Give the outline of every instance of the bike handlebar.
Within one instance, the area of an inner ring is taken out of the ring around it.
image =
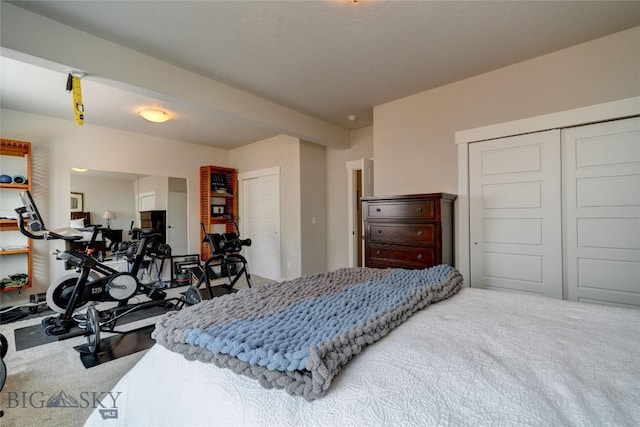
[[[18,215],[16,222],[19,230],[22,234],[31,239],[40,240],[55,240],[59,239],[66,240],[77,240],[82,239],[82,236],[74,235],[64,235],[57,232],[44,229],[45,230],[39,230],[39,234],[35,234],[31,231],[26,229],[22,215]]]

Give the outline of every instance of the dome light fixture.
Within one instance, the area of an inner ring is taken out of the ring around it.
[[[76,172],[81,173],[83,173],[87,171],[87,168],[77,167],[72,167],[71,169]]]
[[[142,116],[142,117],[149,121],[156,123],[161,123],[169,120],[172,117],[166,111],[156,108],[144,108],[137,112]]]

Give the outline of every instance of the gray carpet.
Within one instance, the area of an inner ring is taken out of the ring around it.
[[[53,342],[19,351],[15,350],[14,330],[38,324],[41,319],[35,318],[0,326],[0,331],[9,340],[9,350],[4,360],[7,367],[8,377],[0,396],[0,408],[5,412],[0,421],[1,427],[45,426],[82,426],[96,405],[94,398],[105,398],[106,392],[110,391],[124,374],[129,371],[147,351],[142,351],[87,369],[83,365],[79,353],[72,347],[85,344],[87,340],[83,337]],[[153,317],[124,325],[118,329],[129,330],[156,323],[157,317]],[[254,286],[271,282],[268,280],[252,276]],[[239,289],[246,288],[246,283],[243,279],[235,286]],[[168,291],[184,291],[184,288],[175,288]]]

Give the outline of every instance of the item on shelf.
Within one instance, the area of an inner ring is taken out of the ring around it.
[[[0,289],[11,288],[17,288],[25,286],[29,283],[29,279],[27,274],[21,273],[17,273],[4,278],[0,282]]]
[[[16,220],[17,218],[17,213],[16,215],[15,211],[7,211],[4,210],[0,211],[0,219],[5,219]]]
[[[211,215],[214,216],[220,216],[225,215],[225,205],[212,205],[211,210]]]
[[[2,206],[0,213],[0,239],[3,243],[0,249],[0,270],[2,274],[0,282],[0,292],[15,291],[19,292],[23,289],[32,287],[32,248],[30,239],[19,241],[12,238],[4,238],[18,231],[18,215],[15,210],[18,206],[12,201],[18,199],[24,190],[30,190],[32,177],[31,160],[31,146],[30,142],[5,139],[0,139],[0,161],[4,173],[0,175]],[[7,277],[9,272],[18,274],[13,274]]]
[[[226,175],[222,173],[211,173],[211,190],[215,192],[220,194],[229,193],[228,183]]]

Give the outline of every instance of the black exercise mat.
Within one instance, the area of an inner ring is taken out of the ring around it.
[[[64,337],[53,336],[49,336],[44,333],[44,327],[40,324],[22,328],[14,330],[14,334],[16,347],[16,351],[19,351],[56,341],[60,339],[64,339]],[[156,306],[135,311],[128,314],[118,321],[116,328],[118,330],[118,325],[122,325],[143,319],[163,314],[172,309],[171,307],[161,306]],[[84,331],[79,328],[72,328],[69,333],[77,335]]]
[[[155,326],[150,325],[142,328],[135,329],[126,333],[113,336],[101,339],[97,355],[93,355],[89,352],[87,343],[73,348],[80,353],[81,360],[86,369],[141,351],[151,348],[155,343],[151,336]]]

